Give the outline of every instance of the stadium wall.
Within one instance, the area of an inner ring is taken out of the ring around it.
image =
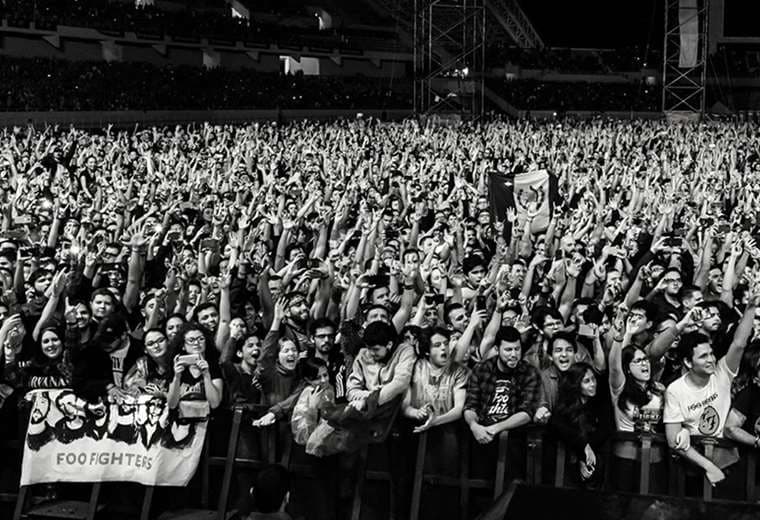
[[[280,48],[276,45],[235,43],[230,45],[217,45],[202,39],[197,42],[179,42],[168,38],[150,40],[128,33],[121,37],[107,36],[93,29],[59,26],[57,31],[39,31],[33,28],[23,28],[9,27],[3,23],[0,27],[0,54],[14,57],[62,59],[76,61],[109,61],[144,62],[159,66],[170,65],[178,66],[185,65],[198,67],[204,65],[204,52],[210,52],[218,56],[219,64],[226,68],[236,69],[247,68],[269,72],[280,71],[280,55],[288,55],[298,59],[302,56],[317,57],[320,62],[320,74],[336,76],[347,75],[362,75],[370,77],[395,77],[406,75],[411,66],[411,54],[352,50],[343,52],[335,49]]]

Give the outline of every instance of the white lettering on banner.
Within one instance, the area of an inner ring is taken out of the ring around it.
[[[170,414],[164,396],[142,394],[120,405],[115,404],[89,403],[78,397],[70,390],[39,390],[31,393],[34,399],[24,450],[21,485],[51,482],[125,481],[148,485],[185,486],[192,477],[199,462],[207,426],[205,420],[177,420]]]

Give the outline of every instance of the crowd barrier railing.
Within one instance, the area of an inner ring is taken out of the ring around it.
[[[455,425],[458,451],[456,472],[447,474],[426,471],[426,459],[431,456],[452,456],[452,454],[433,453],[430,440],[435,429],[413,436],[415,452],[409,515],[410,520],[419,520],[423,502],[423,487],[459,488],[459,519],[464,520],[470,516],[470,495],[472,490],[487,490],[494,500],[503,494],[508,472],[510,440],[515,436],[524,438],[525,475],[523,481],[530,485],[552,485],[557,488],[574,487],[567,477],[569,453],[565,444],[554,436],[548,427],[531,425],[509,432],[502,432],[494,442],[495,460],[489,458],[490,469],[477,475],[472,474],[471,453],[473,449],[482,449],[474,440],[466,425],[461,421]],[[228,516],[234,471],[240,468],[256,470],[273,463],[280,463],[298,477],[314,478],[313,467],[298,462],[295,450],[304,450],[293,442],[291,437],[276,425],[258,429],[258,441],[261,447],[259,459],[237,456],[242,425],[267,411],[264,406],[235,407],[229,415],[229,428],[224,417],[213,415],[211,421],[223,421],[219,430],[227,433],[224,454],[215,454],[211,446],[211,429],[206,437],[200,464],[201,492],[200,496],[201,510],[215,513],[217,519],[222,520]],[[635,467],[639,474],[636,492],[641,495],[666,495],[679,498],[686,497],[686,473],[696,474],[695,466],[669,451],[664,435],[649,432],[635,433],[616,432],[610,439],[610,448],[617,443],[627,443],[636,447]],[[388,504],[391,518],[395,500],[393,482],[395,477],[391,468],[380,470],[368,467],[370,449],[383,449],[387,461],[392,447],[388,441],[396,414],[386,429],[359,451],[351,508],[351,520],[360,520],[363,494],[366,481],[377,480],[391,482]],[[744,503],[754,503],[757,498],[757,454],[755,450],[740,446],[728,440],[693,435],[690,442],[708,458],[713,458],[717,449],[739,450],[740,464],[734,471],[743,469],[743,496],[720,499]],[[652,450],[659,450],[663,455],[666,491],[652,489]],[[613,449],[605,449],[598,457],[602,457],[605,474],[600,485],[603,490],[613,490],[610,474],[614,458]],[[82,518],[93,519],[99,508],[100,483],[94,483]],[[27,486],[19,488],[13,519],[22,519],[31,491]],[[222,468],[222,474],[215,509],[211,509],[210,485],[212,468]],[[141,507],[140,520],[150,520],[154,487],[147,486]],[[713,485],[703,476],[699,498],[706,501],[715,500]],[[547,453],[554,450],[554,475],[547,475]],[[17,445],[21,450],[21,443],[16,442],[5,446]]]

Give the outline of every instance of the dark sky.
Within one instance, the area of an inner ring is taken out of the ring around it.
[[[546,44],[553,46],[592,47],[618,47],[628,45],[638,45],[645,46],[648,42],[657,49],[662,47],[663,22],[664,11],[663,4],[664,0],[520,0],[520,5],[531,20]]]
[[[724,15],[726,36],[745,36],[760,37],[760,4],[757,0],[725,0]]]

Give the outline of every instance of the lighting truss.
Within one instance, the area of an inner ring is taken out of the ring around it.
[[[662,93],[662,110],[666,113],[677,112],[703,116],[705,111],[706,95],[706,69],[707,57],[709,0],[696,0],[696,8],[681,20],[679,11],[680,5],[680,0],[665,0],[665,28],[663,60]],[[679,67],[679,60],[681,52],[681,29],[687,24],[694,22],[696,17],[698,30],[697,59],[694,66],[686,67]]]
[[[422,115],[452,115],[457,114],[466,119],[478,119],[483,116],[484,107],[485,9],[483,0],[414,0],[414,104],[415,112]]]

